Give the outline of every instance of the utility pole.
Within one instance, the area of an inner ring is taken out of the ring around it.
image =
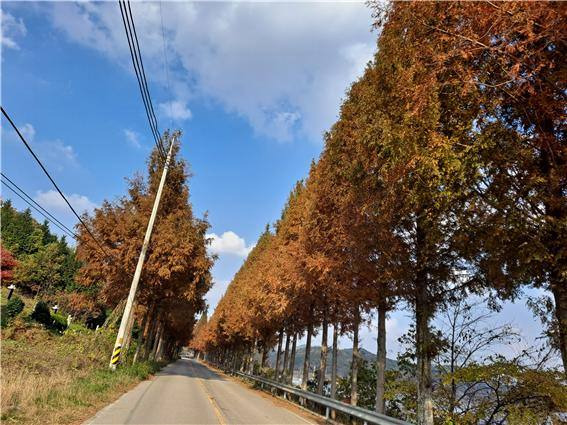
[[[173,148],[176,138],[174,135],[170,146],[164,167],[156,196],[138,261],[127,301],[121,321],[109,366],[111,370],[115,370],[120,361],[122,348],[126,333],[132,330],[128,327],[130,316],[133,314],[132,309],[142,271],[143,266],[153,227],[157,213],[170,162]]]

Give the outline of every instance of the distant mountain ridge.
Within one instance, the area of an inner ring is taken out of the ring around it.
[[[342,377],[347,377],[350,371],[352,357],[352,348],[338,350],[337,374]],[[310,366],[311,370],[318,369],[320,364],[321,348],[320,346],[311,347],[310,358]],[[298,371],[302,370],[305,354],[305,345],[297,346],[295,361],[294,370]],[[367,362],[372,363],[376,361],[376,355],[363,348],[360,349],[361,357]],[[271,367],[275,367],[275,364],[277,355],[275,349],[269,353],[268,362]],[[386,361],[386,369],[389,370],[397,369],[397,363],[395,360],[387,358]],[[329,347],[327,361],[327,375],[330,375],[331,371],[332,352],[331,347]],[[283,351],[282,353],[282,362],[283,360]]]

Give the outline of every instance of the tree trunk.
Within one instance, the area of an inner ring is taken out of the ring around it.
[[[143,360],[148,360],[151,352],[153,342],[157,328],[157,321],[154,314],[149,318],[149,332],[144,341],[144,345],[143,350],[141,354]]]
[[[237,350],[233,350],[231,362],[231,370],[233,373],[237,371],[238,353],[238,351]]]
[[[250,346],[248,350],[246,364],[245,373],[249,373],[251,366],[253,362],[253,346]]]
[[[417,413],[417,421],[418,425],[433,425],[433,401],[432,397],[431,354],[431,336],[429,324],[431,318],[430,301],[427,299],[426,282],[422,282],[423,284],[418,287],[416,301],[416,341],[417,369],[418,389],[417,394],[418,398]]]
[[[297,333],[294,333],[293,337],[291,354],[289,364],[288,380],[287,381],[288,385],[293,383],[293,378],[295,367],[296,350],[297,342]]]
[[[283,339],[283,330],[280,330],[279,332],[277,348],[276,361],[275,367],[274,378],[277,382],[279,375],[279,371],[281,356],[281,351]]]
[[[163,325],[162,325],[160,334],[156,350],[155,358],[157,361],[161,361],[162,359],[164,344],[165,334]]]
[[[257,348],[257,339],[254,339],[254,342],[251,350],[250,357],[250,361],[249,366],[248,373],[252,375],[254,372],[254,366]]]
[[[385,401],[384,397],[385,393],[385,380],[386,358],[386,310],[384,306],[378,307],[378,323],[377,346],[377,368],[376,391],[376,402],[375,409],[377,413],[385,414]]]
[[[303,367],[303,371],[301,388],[304,390],[307,390],[307,385],[309,376],[310,356],[311,345],[311,341],[313,330],[313,325],[310,320],[310,322],[308,325],[305,351],[305,355]]]
[[[322,329],[321,355],[320,362],[319,375],[319,379],[317,391],[318,394],[322,395],[323,393],[326,372],[327,360],[327,354],[328,348],[327,343],[328,335],[328,331],[327,312],[325,311],[323,320]]]
[[[416,275],[414,284],[415,298],[416,330],[417,385],[417,425],[434,425],[433,414],[432,381],[431,370],[432,354],[432,339],[429,325],[434,311],[433,304],[438,301],[430,298],[427,290],[430,284],[427,264],[429,247],[427,243],[426,234],[427,224],[423,218],[424,213],[420,211],[416,222],[415,241]]]
[[[150,356],[151,361],[152,360],[157,360],[156,356],[159,342],[162,334],[163,332],[163,327],[162,323],[158,321],[156,334],[155,335]]]
[[[353,350],[352,354],[351,375],[351,405],[356,406],[358,402],[358,379],[359,357],[359,321],[360,313],[357,309],[355,316],[354,328],[353,333]]]
[[[553,283],[552,281],[551,289],[554,297],[555,307],[555,313],[559,329],[558,336],[560,353],[561,354],[565,377],[567,378],[567,290],[566,283],[557,278]]]
[[[248,359],[248,350],[247,350],[243,353],[242,364],[241,362],[240,372],[245,373],[246,371]]]
[[[549,269],[549,288],[554,295],[555,313],[558,325],[558,336],[559,350],[561,354],[565,378],[567,378],[567,258],[565,254],[565,246],[564,227],[560,227],[560,223],[565,223],[567,216],[564,187],[560,178],[560,170],[566,166],[566,156],[555,155],[547,149],[540,149],[539,167],[541,174],[547,178],[544,202],[545,214],[551,225],[546,229],[547,233],[544,242],[552,260],[546,268]],[[557,141],[553,120],[547,116],[540,125],[549,146]]]
[[[333,324],[333,331],[332,354],[331,379],[331,398],[336,400],[337,376],[338,354],[338,323]]]
[[[141,353],[144,339],[148,337],[150,319],[151,311],[151,307],[144,316],[141,328],[138,336],[136,349],[132,363],[136,363]]]
[[[262,352],[261,367],[263,370],[266,366],[266,364],[268,357],[268,347],[266,343],[267,342],[264,342]]]
[[[282,371],[279,381],[284,382],[284,384],[287,380],[287,376],[289,365],[289,356],[290,342],[291,336],[288,330],[286,333],[286,338],[284,355]]]

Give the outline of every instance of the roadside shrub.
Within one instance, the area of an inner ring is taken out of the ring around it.
[[[102,310],[96,314],[88,316],[85,322],[87,328],[92,329],[96,329],[97,326],[103,326],[107,317],[106,310]]]
[[[52,323],[51,316],[48,305],[43,301],[39,301],[35,306],[33,311],[30,317],[34,320],[49,327]]]
[[[48,326],[53,329],[57,331],[62,332],[66,330],[67,328],[67,321],[66,317],[65,317],[60,314],[52,314],[51,317],[51,322]]]
[[[4,308],[6,312],[7,319],[11,319],[15,317],[23,311],[25,305],[23,301],[20,297],[16,296],[12,298],[8,301],[8,302]]]

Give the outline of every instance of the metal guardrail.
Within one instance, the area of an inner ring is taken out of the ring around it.
[[[310,392],[254,375],[251,375],[239,372],[232,372],[239,376],[280,390],[288,394],[292,394],[302,398],[313,402],[326,408],[326,418],[329,419],[330,411],[340,412],[368,423],[380,425],[410,425],[410,423],[365,409]]]

